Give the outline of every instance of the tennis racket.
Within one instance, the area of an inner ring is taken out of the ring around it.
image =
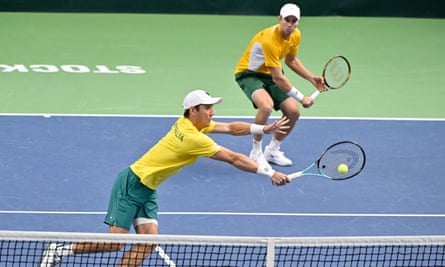
[[[326,63],[323,69],[322,75],[324,79],[326,89],[338,89],[344,86],[348,81],[350,77],[351,73],[351,67],[349,62],[346,57],[337,55],[339,56],[334,56],[329,59]],[[314,99],[320,94],[320,90],[316,90],[311,96],[312,99]]]
[[[345,180],[353,177],[359,174],[364,169],[366,161],[366,157],[364,149],[357,143],[352,141],[342,141],[329,146],[319,157],[319,158],[305,169],[288,175],[291,180],[304,176],[316,176],[326,178],[333,180]],[[340,173],[337,167],[341,164],[346,164],[349,170],[345,173]]]

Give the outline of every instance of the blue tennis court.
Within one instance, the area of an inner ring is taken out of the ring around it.
[[[367,166],[362,174],[348,181],[331,181],[307,176],[284,187],[275,187],[264,177],[242,172],[227,164],[203,158],[159,187],[160,234],[148,238],[168,238],[172,235],[184,235],[190,241],[190,235],[217,235],[216,240],[223,242],[232,236],[236,239],[260,240],[259,251],[224,255],[218,246],[214,257],[225,259],[209,265],[211,257],[202,253],[207,247],[195,246],[196,253],[179,254],[174,244],[160,246],[180,266],[341,266],[360,265],[356,255],[375,266],[443,266],[445,224],[444,145],[442,139],[445,133],[444,90],[436,85],[445,83],[443,46],[445,19],[437,18],[329,16],[312,17],[305,11],[312,6],[306,3],[301,25],[303,40],[298,56],[312,72],[320,73],[326,60],[334,55],[345,55],[352,63],[352,78],[345,88],[321,96],[313,108],[301,109],[303,118],[282,148],[295,164],[279,170],[290,173],[307,166],[329,145],[340,140],[355,140],[367,151]],[[255,111],[234,80],[233,70],[250,37],[261,28],[276,23],[278,16],[228,15],[93,13],[0,12],[4,39],[0,44],[2,48],[0,106],[0,229],[39,238],[40,242],[3,242],[0,255],[0,266],[36,266],[49,238],[109,232],[103,221],[111,188],[117,174],[140,156],[168,131],[171,124],[182,111],[180,103],[188,90],[201,88],[224,98],[224,104],[217,107],[218,120],[251,120]],[[398,244],[403,235],[408,235],[404,243],[422,243],[425,235],[438,246],[384,246],[389,254],[372,246],[367,253],[359,244],[359,253],[342,252],[345,256],[338,261],[339,250],[314,252],[315,264],[302,263],[313,252],[295,245],[298,239],[312,239],[318,244],[332,236],[348,236],[360,242],[359,234],[367,245],[376,238],[390,236]],[[95,255],[79,255],[64,259],[62,266],[115,266],[124,251],[95,260]],[[251,136],[238,137],[213,135],[222,145],[247,154],[251,146]],[[312,86],[286,69],[293,84],[307,94],[312,93]],[[172,266],[157,252],[147,259],[151,266]],[[189,259],[199,260],[203,256],[205,263],[190,263]],[[283,243],[293,243],[290,251]],[[2,238],[14,233],[3,231]],[[136,239],[148,236],[130,235]],[[236,252],[237,246],[226,249]],[[117,235],[103,235],[112,239]],[[60,115],[42,116],[47,113]]]
[[[445,235],[445,183],[443,178],[445,121],[441,120],[308,118],[303,118],[281,148],[295,161],[294,166],[277,168],[288,173],[307,167],[328,145],[341,140],[354,140],[361,144],[367,152],[367,165],[360,175],[348,181],[331,181],[320,178],[304,177],[284,187],[275,187],[264,177],[239,171],[227,164],[203,158],[168,180],[159,188],[160,232],[165,234],[268,236],[433,235]],[[0,228],[6,230],[107,232],[108,228],[103,221],[112,184],[119,171],[129,165],[157,141],[169,128],[177,116],[76,116],[2,115],[0,119],[0,165],[2,172],[0,182]],[[222,135],[212,135],[220,144],[248,155],[251,143],[251,136],[238,137]],[[215,120],[252,120],[247,117],[234,118],[220,117]]]

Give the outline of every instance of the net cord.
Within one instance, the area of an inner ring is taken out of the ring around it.
[[[361,245],[365,246],[386,245],[436,245],[445,244],[445,235],[381,236],[343,236],[321,237],[266,237],[244,236],[213,236],[191,235],[158,235],[124,234],[92,233],[66,232],[23,231],[0,231],[0,240],[39,241],[52,241],[57,240],[73,242],[90,242],[143,243],[172,244],[202,244],[252,246],[250,245],[275,246],[322,246],[329,245],[348,246]]]

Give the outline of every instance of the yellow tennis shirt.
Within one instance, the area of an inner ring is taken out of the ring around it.
[[[301,32],[296,28],[287,41],[281,36],[279,24],[264,29],[255,35],[242,55],[235,69],[235,74],[246,71],[251,71],[270,74],[269,67],[281,67],[281,59],[285,57],[288,54],[296,56],[301,39]]]
[[[222,148],[213,140],[205,134],[213,130],[215,126],[215,122],[211,121],[210,125],[200,131],[195,127],[190,120],[182,116],[173,125],[167,134],[155,145],[140,158],[130,166],[132,170],[140,179],[142,183],[151,189],[155,190],[167,178],[180,171],[182,167],[189,165],[196,161],[199,156],[211,157]]]

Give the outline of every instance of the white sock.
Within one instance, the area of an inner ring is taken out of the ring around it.
[[[282,141],[280,141],[276,139],[274,138],[276,137],[273,137],[270,142],[269,144],[269,148],[272,149],[279,149],[281,145]]]
[[[262,140],[259,141],[253,140],[252,150],[256,152],[262,152]]]

